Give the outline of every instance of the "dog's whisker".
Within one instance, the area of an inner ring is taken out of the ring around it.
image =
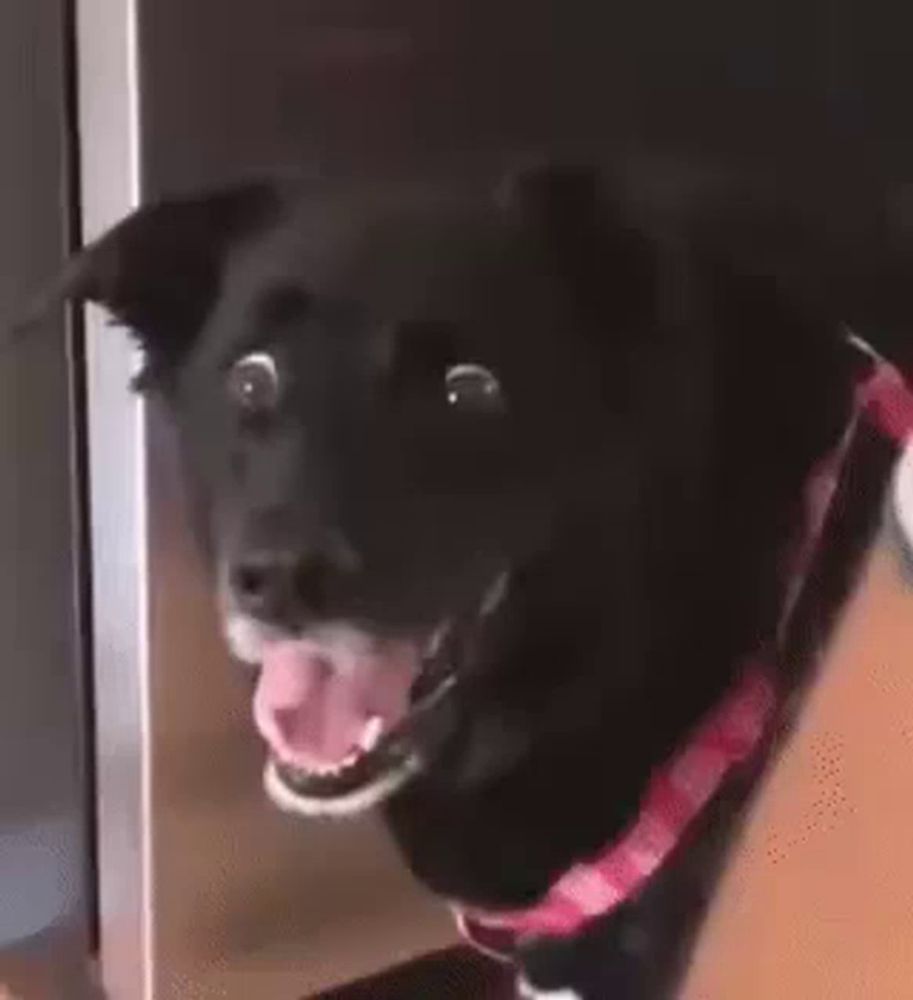
[[[494,581],[489,587],[484,596],[482,602],[480,612],[483,617],[487,617],[494,613],[500,606],[506,597],[509,588],[510,578],[510,574],[506,571],[499,574]]]

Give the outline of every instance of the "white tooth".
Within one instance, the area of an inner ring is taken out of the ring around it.
[[[359,743],[360,748],[365,752],[371,752],[379,743],[384,731],[384,721],[380,716],[374,715],[369,718],[365,725],[360,738]]]
[[[340,766],[340,770],[348,768],[354,765],[358,761],[360,754],[358,751],[353,749],[343,759]]]
[[[481,607],[481,615],[486,616],[491,614],[497,609],[504,599],[507,592],[509,580],[509,576],[506,572],[500,574],[489,587],[484,596]]]

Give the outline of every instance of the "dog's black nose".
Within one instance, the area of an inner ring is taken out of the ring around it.
[[[340,570],[328,556],[319,552],[300,553],[260,550],[247,553],[237,560],[231,570],[231,586],[237,610],[262,620],[294,627],[307,617],[327,614],[329,600]]]

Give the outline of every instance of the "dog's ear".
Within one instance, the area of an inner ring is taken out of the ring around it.
[[[596,169],[585,166],[542,164],[527,167],[509,175],[499,188],[498,199],[503,209],[516,218],[525,231],[533,233],[547,253],[550,269],[574,288],[576,300],[603,329],[606,321],[615,325],[648,315],[654,305],[657,277],[657,261],[654,247],[641,231],[626,217],[618,200],[609,197],[607,180]]]
[[[135,384],[142,389],[159,383],[175,370],[203,324],[217,296],[225,260],[230,248],[268,223],[278,209],[281,198],[276,187],[266,182],[250,184],[206,196],[161,202],[139,209],[74,257],[44,301],[45,308],[52,301],[92,302],[100,305],[136,337],[145,352],[145,365]]]

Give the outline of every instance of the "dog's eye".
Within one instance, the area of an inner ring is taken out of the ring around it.
[[[280,379],[275,359],[267,352],[254,352],[241,358],[233,364],[228,374],[227,386],[230,397],[240,409],[252,414],[259,414],[269,412],[275,409],[279,402],[281,391]]]
[[[483,413],[495,413],[503,407],[503,398],[500,384],[494,373],[479,364],[459,364],[449,367],[445,376],[446,399],[450,406],[472,412]]]

